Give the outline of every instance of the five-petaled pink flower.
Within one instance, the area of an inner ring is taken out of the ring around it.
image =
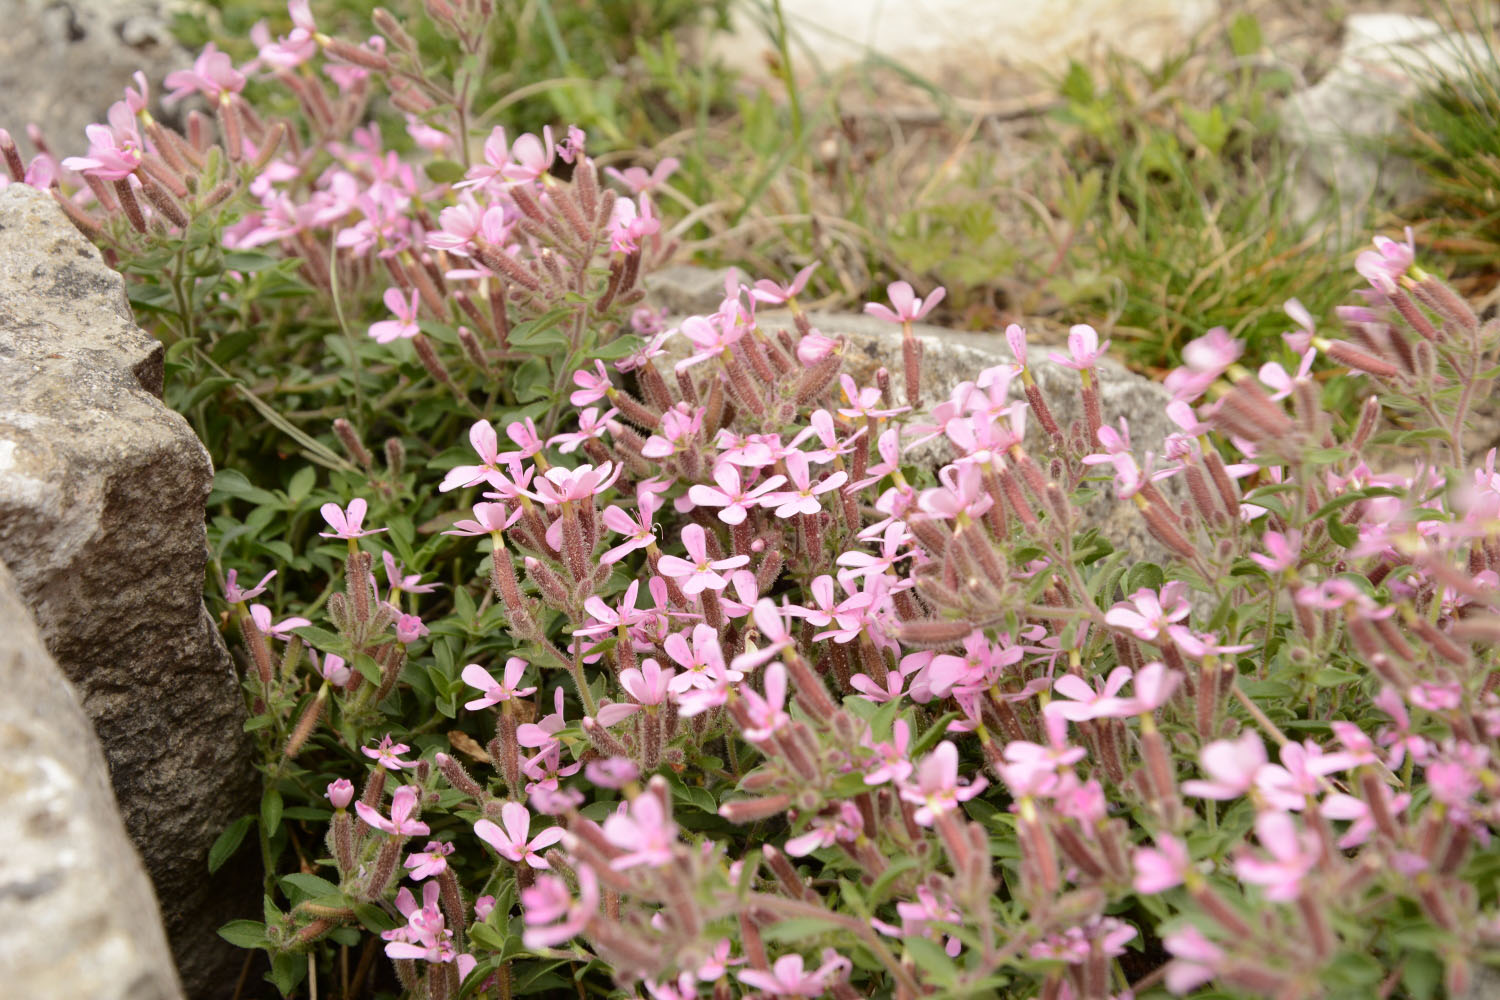
[[[411,818],[413,811],[417,808],[418,789],[411,785],[403,785],[393,793],[391,815],[388,819],[362,801],[355,802],[355,810],[360,819],[370,826],[389,834],[403,837],[429,834],[430,830],[427,824]]]
[[[966,784],[960,784],[958,776],[958,750],[952,742],[945,740],[923,759],[916,772],[915,779],[902,784],[901,797],[906,801],[919,806],[914,817],[920,825],[931,826],[939,815],[957,808],[959,803],[973,798],[987,786],[988,782],[981,774]]]
[[[412,290],[409,296],[403,296],[400,289],[392,287],[387,289],[383,296],[383,300],[388,309],[395,315],[396,319],[376,322],[369,327],[369,335],[379,343],[384,344],[398,339],[415,337],[419,331],[418,318],[420,298],[417,290]]]
[[[825,954],[825,963],[815,970],[806,971],[803,957],[799,954],[784,955],[775,961],[770,971],[747,969],[736,973],[741,981],[772,996],[815,997],[825,994],[830,978],[850,968],[849,960],[829,950]]]
[[[604,837],[613,845],[626,851],[611,862],[610,867],[618,871],[641,865],[658,867],[671,861],[676,839],[677,828],[655,793],[648,791],[637,796],[606,819],[602,828]]]
[[[448,869],[447,856],[453,854],[454,844],[435,841],[430,841],[422,852],[414,852],[407,857],[403,864],[409,871],[411,878],[418,881],[440,874]]]
[[[887,293],[894,310],[882,304],[876,303],[867,303],[863,309],[866,313],[885,320],[907,324],[921,320],[944,298],[947,290],[939,285],[925,300],[917,298],[911,285],[903,280],[888,285]]]
[[[532,815],[526,806],[516,802],[506,802],[501,809],[502,827],[487,819],[477,821],[474,828],[476,835],[489,844],[502,856],[515,863],[524,862],[534,869],[548,869],[551,865],[536,852],[563,840],[564,831],[560,826],[549,827],[528,840]]]
[[[788,453],[784,460],[791,488],[766,495],[762,505],[775,508],[776,517],[787,518],[797,514],[814,515],[822,511],[822,504],[817,496],[837,489],[848,480],[847,473],[838,470],[814,484],[812,478],[808,456],[804,452],[794,450]]]
[[[1100,343],[1097,332],[1093,327],[1083,324],[1071,326],[1067,340],[1068,346],[1068,355],[1049,351],[1048,358],[1054,363],[1080,371],[1090,370],[1095,367],[1099,358],[1103,356],[1111,341],[1107,339]]]
[[[416,767],[416,762],[401,760],[400,755],[408,752],[411,748],[403,743],[393,743],[391,735],[386,734],[377,747],[361,747],[362,753],[366,756],[377,761],[379,765],[393,771]]]
[[[461,673],[461,679],[468,685],[484,693],[482,697],[465,703],[465,709],[480,710],[489,706],[533,694],[536,690],[535,686],[523,688],[518,687],[528,663],[520,657],[510,657],[506,663],[503,682],[497,682],[491,674],[477,664],[468,664]]]
[[[698,595],[706,589],[723,590],[729,582],[718,572],[736,569],[749,563],[751,557],[743,555],[716,560],[711,559],[707,552],[706,534],[702,526],[690,523],[682,530],[682,540],[688,555],[687,559],[665,554],[659,558],[658,569],[663,575],[677,580],[684,594],[690,597]]]
[[[363,521],[369,505],[363,498],[356,498],[351,501],[346,509],[332,502],[322,505],[320,512],[333,531],[320,533],[320,537],[354,540],[358,538],[383,532],[389,529],[363,529]]]
[[[689,490],[689,498],[697,505],[723,508],[717,515],[725,524],[738,525],[745,521],[749,509],[758,506],[765,495],[783,484],[786,480],[784,476],[774,475],[750,488],[743,487],[741,476],[736,465],[721,461],[713,470],[713,478],[718,488],[700,484],[693,485]]]

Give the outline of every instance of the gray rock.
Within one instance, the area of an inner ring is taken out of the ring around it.
[[[88,997],[103,1000],[168,1000],[182,996],[150,883],[116,809],[103,754],[70,685],[50,657],[8,570],[0,563],[0,651],[0,809],[0,954],[7,955],[4,992],[8,997]]]
[[[0,19],[6,27],[0,34],[0,123],[21,138],[28,123],[39,124],[58,156],[84,152],[88,146],[83,129],[90,123],[103,121],[109,105],[121,98],[134,70],[145,70],[155,88],[164,74],[187,60],[168,29],[168,0],[0,0]]]
[[[1336,65],[1317,83],[1289,98],[1282,109],[1282,134],[1303,149],[1293,208],[1298,219],[1310,220],[1329,198],[1334,198],[1346,216],[1365,207],[1373,199],[1403,201],[1420,194],[1423,186],[1412,164],[1390,153],[1388,140],[1400,133],[1402,111],[1425,86],[1443,78],[1463,80],[1478,66],[1492,66],[1494,57],[1481,37],[1446,30],[1436,21],[1400,13],[1350,15],[1345,24],[1342,44]]]
[[[735,268],[711,269],[688,265],[675,265],[651,273],[644,278],[644,287],[653,306],[666,309],[672,315],[698,315],[711,313],[717,310],[725,296],[725,279]]]
[[[259,915],[257,873],[249,865],[208,876],[206,852],[224,826],[254,808],[258,785],[243,724],[246,712],[228,655],[201,598],[206,554],[204,506],[212,474],[209,457],[184,420],[161,404],[162,345],[133,324],[122,282],[43,192],[17,184],[0,191],[0,558],[9,566],[55,660],[74,684],[103,746],[120,809],[166,909],[166,928],[190,996],[229,995],[243,955],[217,937],[216,928],[229,919]]]

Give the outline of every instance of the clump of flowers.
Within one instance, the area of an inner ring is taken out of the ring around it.
[[[1500,945],[1492,837],[1497,817],[1500,488],[1492,454],[1472,469],[1466,431],[1494,372],[1500,328],[1415,264],[1413,245],[1382,241],[1356,264],[1371,285],[1333,340],[1289,303],[1300,369],[1249,368],[1224,330],[1200,337],[1166,381],[1175,431],[1160,442],[1132,440],[1126,414],[1104,413],[1098,333],[1081,326],[1042,361],[1078,372],[1076,396],[1047,398],[1030,366],[1044,354],[1018,325],[1005,332],[1014,359],[950,387],[923,386],[923,347],[910,326],[943,292],[894,285],[872,311],[902,325],[899,381],[883,368],[861,377],[842,336],[813,329],[790,284],[729,282],[720,308],[601,355],[581,331],[633,290],[655,222],[648,203],[600,192],[579,137],[493,135],[453,184],[395,208],[376,197],[344,212],[327,275],[369,251],[400,281],[376,341],[398,342],[419,313],[469,317],[485,334],[466,383],[423,356],[423,370],[454,399],[440,455],[424,473],[343,476],[316,532],[327,597],[279,624],[235,572],[225,593],[245,648],[245,684],[277,808],[258,823],[266,857],[278,858],[292,821],[324,838],[267,894],[265,919],[226,927],[228,937],[270,953],[278,986],[332,964],[331,948],[374,934],[408,995],[435,999],[593,989],[655,996],[1144,996],[1149,990],[1285,997],[1463,994]],[[512,302],[577,325],[531,413],[481,397],[499,354],[518,351]],[[1372,390],[1352,427],[1324,412],[1313,372],[1331,361]],[[390,56],[326,44],[309,20],[263,59],[326,55],[374,73]],[[1133,511],[1142,559],[1082,510],[1101,495]],[[199,71],[226,117],[252,135],[229,70],[207,55]],[[295,200],[230,237],[302,241],[273,229]],[[135,154],[116,134],[101,182]],[[575,161],[570,183],[551,174],[561,148]],[[447,516],[418,521],[406,511],[432,502]],[[435,592],[428,566],[459,566]],[[385,157],[388,183],[416,176]],[[283,796],[309,803],[284,820]],[[1383,469],[1397,445],[1406,468]]]

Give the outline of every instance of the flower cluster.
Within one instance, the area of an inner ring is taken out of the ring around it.
[[[406,469],[398,441],[381,476],[350,421],[333,428],[354,463],[332,481],[307,566],[338,577],[301,616],[275,620],[292,559],[246,590],[230,572],[225,595],[245,646],[245,682],[277,804],[260,817],[268,857],[294,821],[327,839],[274,893],[251,941],[278,961],[376,927],[403,990],[430,999],[584,988],[663,997],[1005,995],[1098,998],[1200,990],[1280,997],[1467,990],[1500,936],[1500,903],[1490,882],[1500,798],[1491,757],[1500,751],[1500,484],[1492,455],[1475,470],[1465,435],[1500,350],[1500,328],[1415,264],[1414,245],[1382,240],[1355,265],[1370,285],[1332,340],[1296,302],[1287,304],[1296,372],[1270,360],[1253,371],[1225,330],[1192,341],[1161,399],[1174,431],[1152,442],[1104,404],[1106,337],[1083,325],[1046,351],[1018,325],[1004,332],[1013,359],[923,394],[925,345],[912,328],[944,294],[898,282],[868,311],[901,326],[899,374],[865,366],[840,333],[815,329],[796,299],[808,280],[728,282],[718,309],[659,328],[637,281],[665,249],[653,197],[671,171],[626,168],[603,190],[580,133],[472,136],[445,121],[400,25],[377,18],[384,42],[336,42],[294,1],[291,35],[262,39],[257,65],[236,67],[212,49],[167,86],[211,101],[225,144],[210,143],[202,116],[180,137],[144,112],[144,81],[91,136],[88,158],[23,167],[5,135],[0,148],[18,181],[83,177],[68,209],[91,232],[182,232],[219,156],[251,166],[244,217],[222,232],[231,250],[276,246],[331,298],[354,282],[387,305],[362,348],[411,354],[450,401],[422,469]],[[453,153],[456,169],[420,172],[355,125],[374,81],[421,120],[413,141]],[[318,130],[315,143],[257,114],[243,92],[255,76],[288,87]],[[1374,391],[1349,427],[1323,408],[1315,368],[1332,364],[1367,378]],[[482,3],[428,5],[466,47]],[[1059,367],[1074,391],[1045,390],[1033,363]],[[283,818],[279,796],[295,787],[316,803]],[[1406,471],[1384,470],[1393,435]],[[332,100],[311,66],[339,84]]]

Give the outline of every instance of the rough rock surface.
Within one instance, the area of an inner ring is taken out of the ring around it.
[[[89,997],[101,1000],[165,1000],[182,996],[150,883],[116,809],[103,754],[74,693],[46,649],[9,572],[0,564],[0,652],[0,802],[0,952],[6,956],[4,994],[19,997]]]
[[[102,744],[125,823],[163,900],[168,934],[190,996],[229,995],[243,957],[215,934],[225,920],[257,914],[256,873],[246,869],[207,875],[206,852],[222,828],[254,807],[257,785],[243,728],[245,709],[227,654],[201,599],[206,550],[203,514],[212,472],[208,454],[182,418],[161,405],[163,346],[134,325],[119,275],[107,268],[46,194],[23,185],[0,189],[0,558],[9,566],[55,660],[75,686]]]
[[[1375,197],[1405,199],[1419,193],[1422,185],[1410,163],[1381,150],[1400,131],[1402,109],[1419,94],[1423,85],[1445,76],[1462,80],[1467,74],[1466,66],[1489,65],[1494,58],[1480,37],[1456,33],[1430,19],[1394,13],[1355,14],[1346,20],[1338,62],[1319,82],[1289,98],[1281,112],[1285,137],[1305,148],[1293,209],[1299,218],[1310,218],[1331,195],[1349,210]]]
[[[154,87],[163,75],[187,59],[168,29],[167,0],[0,0],[0,20],[6,25],[0,39],[0,123],[20,138],[29,122],[41,127],[58,156],[86,151],[85,125],[103,121],[108,105],[120,99],[135,70],[145,70]]]

